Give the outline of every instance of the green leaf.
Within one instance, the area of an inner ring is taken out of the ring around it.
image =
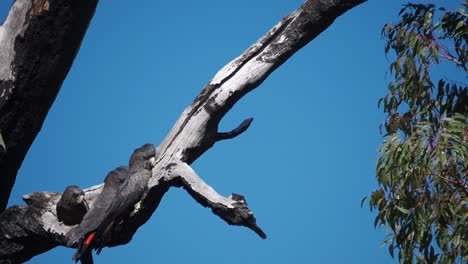
[[[388,251],[389,249],[389,253],[393,259],[394,257],[394,245],[392,245],[394,244],[390,245]]]
[[[463,26],[464,25],[464,21],[462,20],[457,23],[459,24],[457,24],[455,29],[457,30]]]
[[[364,198],[363,196],[363,200],[362,198],[360,205],[362,209],[364,203],[367,198],[367,196],[365,196]]]
[[[395,206],[398,210],[404,214],[408,214],[412,211],[407,209],[406,209],[397,205],[395,205]]]

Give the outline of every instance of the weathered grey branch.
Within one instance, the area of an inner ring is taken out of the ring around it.
[[[248,207],[243,196],[234,194],[227,198],[220,195],[198,177],[189,165],[219,140],[218,125],[224,115],[246,94],[257,87],[277,68],[296,52],[328,27],[337,17],[366,0],[308,0],[301,7],[284,18],[265,35],[240,56],[222,68],[200,93],[194,101],[181,115],[167,136],[157,149],[151,178],[148,184],[148,192],[138,205],[138,209],[125,221],[120,229],[114,232],[109,246],[121,245],[129,242],[137,229],[149,219],[158,206],[161,199],[170,187],[183,187],[202,205],[211,208],[213,212],[230,224],[246,226],[262,237],[267,237],[257,225],[252,213]],[[17,227],[18,231],[6,230],[0,227],[0,247],[9,243],[21,244],[25,236],[36,235],[38,225],[47,231],[38,234],[41,237],[50,243],[38,249],[31,246],[23,259],[31,258],[36,252],[41,252],[58,245],[64,245],[63,235],[70,229],[55,220],[55,204],[59,198],[59,194],[36,194],[37,202],[29,202],[27,206],[9,208],[0,219],[0,226],[8,219],[14,219],[11,225]],[[0,259],[9,259],[17,263],[19,249],[0,251]],[[248,120],[238,128],[228,133],[223,137],[233,137],[246,130],[250,123]],[[85,191],[91,207],[93,199],[100,190],[100,185]],[[36,221],[28,224],[15,216],[23,214],[23,219],[29,219],[28,214],[35,214]]]
[[[6,20],[0,27],[0,133],[5,145],[0,148],[0,213],[5,209],[18,171],[29,148],[40,129],[45,118],[72,64],[96,7],[97,0],[78,1],[68,0],[16,0]]]
[[[185,163],[173,164],[168,180],[172,180],[179,181],[185,190],[198,202],[205,207],[211,208],[214,213],[231,225],[245,226],[251,229],[264,239],[266,238],[266,234],[256,225],[256,220],[242,195],[234,194],[228,197],[224,197],[219,194],[210,186],[203,181],[193,170],[188,164]]]

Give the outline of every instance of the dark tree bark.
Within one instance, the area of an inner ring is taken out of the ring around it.
[[[205,87],[189,107],[183,112],[157,150],[152,170],[152,176],[148,184],[148,192],[119,230],[114,232],[108,246],[115,246],[128,243],[137,229],[145,223],[157,208],[162,197],[170,187],[182,187],[200,204],[210,209],[229,224],[248,227],[261,237],[266,239],[266,234],[257,226],[255,218],[242,195],[236,194],[226,197],[220,195],[197,175],[190,165],[194,161],[218,141],[233,138],[246,131],[253,119],[247,119],[230,132],[218,132],[218,123],[239,99],[257,87],[277,68],[301,48],[332,24],[337,17],[367,0],[308,0],[298,9],[285,17],[259,40],[237,58],[223,67]],[[8,208],[0,217],[0,260],[9,260],[15,263],[26,260],[40,253],[59,245],[65,245],[64,235],[71,228],[62,224],[56,218],[55,206],[60,197],[60,193],[34,193],[23,197],[27,205]],[[91,206],[103,186],[100,185],[85,189],[86,199]],[[47,241],[38,247],[36,240]]]
[[[70,0],[16,0],[6,20],[0,27],[0,131],[4,144],[0,149],[0,213],[5,209],[18,171],[27,152],[42,126],[44,120],[72,64],[96,7],[97,0],[76,1]]]

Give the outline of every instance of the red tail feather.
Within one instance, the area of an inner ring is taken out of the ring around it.
[[[95,235],[94,231],[93,233],[91,233],[88,237],[85,242],[85,245],[88,246],[90,245]]]

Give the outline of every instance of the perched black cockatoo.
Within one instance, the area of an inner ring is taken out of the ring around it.
[[[123,184],[117,194],[112,204],[108,210],[102,223],[95,233],[95,242],[94,246],[99,254],[112,234],[108,234],[114,229],[115,225],[119,224],[124,221],[131,214],[134,209],[136,204],[140,201],[147,189],[147,184],[150,179],[152,174],[151,170],[152,166],[151,160],[154,159],[156,152],[155,147],[151,144],[146,144],[135,150],[130,159],[129,164],[129,175],[127,179]]]
[[[80,223],[88,210],[88,206],[84,198],[84,191],[80,187],[76,186],[68,186],[63,193],[61,197],[56,206],[57,216],[58,220],[62,222],[66,225],[75,225]]]
[[[73,234],[67,235],[69,238],[67,246],[73,246],[79,239],[79,243],[78,249],[73,258],[75,260],[81,259],[83,264],[83,258],[90,255],[93,248],[97,249],[98,253],[104,247],[111,237],[114,226],[120,224],[133,211],[134,207],[140,200],[146,191],[148,182],[151,177],[151,169],[152,165],[150,160],[155,156],[155,147],[151,144],[147,144],[135,150],[130,159],[129,166],[128,176],[118,189],[117,193],[108,199],[106,203],[110,202],[106,211],[99,210],[98,217],[89,218],[89,224],[83,224],[88,218],[88,213],[84,218],[81,226],[87,226],[87,228]],[[101,193],[96,202],[100,201]],[[95,206],[90,209],[89,215]],[[103,188],[106,188],[107,182]]]
[[[121,166],[116,169],[108,173],[104,181],[104,187],[92,206],[84,217],[79,226],[72,229],[66,234],[67,246],[70,247],[78,243],[78,247],[76,252],[72,258],[76,261],[81,260],[81,263],[86,264],[93,264],[91,247],[89,247],[95,231],[103,221],[106,213],[112,203],[113,202],[117,192],[128,177],[128,170],[126,166]]]

